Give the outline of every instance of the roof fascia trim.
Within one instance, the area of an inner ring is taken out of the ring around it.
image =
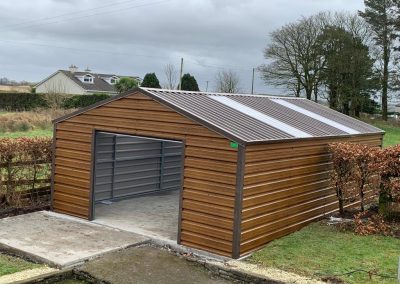
[[[66,115],[60,117],[52,121],[54,125],[55,124],[64,121],[68,119],[76,116],[101,106],[128,96],[133,94],[138,91],[142,91],[138,88],[134,88],[136,89],[129,90],[121,94],[113,96],[112,97],[91,105],[84,108],[79,109],[76,111]]]

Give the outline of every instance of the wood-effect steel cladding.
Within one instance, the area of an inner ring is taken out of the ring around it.
[[[54,211],[88,219],[90,214],[91,168],[92,135],[94,130],[177,140],[185,141],[183,194],[181,218],[181,244],[227,256],[232,256],[233,220],[235,197],[237,150],[231,147],[228,139],[224,138],[196,122],[185,117],[142,94],[138,92],[129,96],[118,99],[65,120],[57,123],[55,131],[55,164],[53,202]]]
[[[329,171],[331,167],[330,156],[328,150],[328,144],[336,141],[360,143],[381,147],[382,143],[382,134],[373,135],[330,139],[317,139],[310,141],[284,142],[260,145],[250,145],[246,147],[241,223],[240,244],[240,254],[244,255],[261,247],[270,241],[298,230],[307,224],[327,214],[338,210],[338,203],[334,192],[329,183]]]
[[[329,171],[332,166],[327,144],[337,141],[344,141],[367,144],[373,146],[381,146],[384,132],[374,127],[306,100],[276,97],[190,92],[140,88],[134,91],[112,98],[58,119],[55,123],[52,205],[55,211],[89,219],[91,218],[91,206],[94,133],[100,131],[164,139],[179,140],[184,142],[183,188],[181,194],[178,242],[187,246],[235,258],[245,255],[265,245],[270,241],[295,231],[315,220],[338,209],[335,193],[329,184]],[[238,103],[251,107],[250,114],[228,105]],[[300,130],[310,134],[305,136],[299,134]]]

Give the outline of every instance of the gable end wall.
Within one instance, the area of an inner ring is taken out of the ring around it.
[[[92,138],[94,130],[113,132],[142,136],[181,140],[185,142],[184,176],[183,201],[182,201],[181,244],[192,247],[227,256],[232,256],[232,239],[236,178],[237,149],[230,148],[230,141],[199,124],[183,116],[138,92],[127,97],[116,100],[99,107],[57,123],[55,129],[55,165],[53,203],[54,211],[88,219],[90,208]]]

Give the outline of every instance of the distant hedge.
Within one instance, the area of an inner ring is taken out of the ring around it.
[[[0,93],[0,109],[10,111],[19,111],[30,110],[38,108],[49,107],[45,98],[42,94],[30,93]]]
[[[67,109],[74,108],[79,108],[86,107],[93,104],[111,97],[111,95],[107,94],[94,94],[90,95],[76,95],[66,99],[65,100],[63,104],[63,108]]]

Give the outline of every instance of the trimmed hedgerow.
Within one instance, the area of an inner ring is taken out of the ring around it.
[[[359,144],[347,143],[334,143],[329,146],[332,156],[333,168],[331,174],[331,183],[336,192],[338,198],[340,213],[343,214],[345,205],[349,200],[353,201],[354,197],[358,198],[360,205],[360,210],[364,212],[365,200],[365,192],[372,191],[375,195],[379,196],[379,202],[380,212],[384,215],[390,214],[390,208],[393,203],[400,203],[400,145],[395,146],[382,149]]]
[[[75,108],[79,108],[86,107],[93,104],[111,97],[111,95],[107,94],[94,94],[90,95],[76,95],[66,99],[65,100],[63,104],[63,108],[68,109]]]
[[[30,93],[0,93],[0,109],[10,111],[19,111],[30,110],[38,108],[49,107],[45,98],[42,94]]]

